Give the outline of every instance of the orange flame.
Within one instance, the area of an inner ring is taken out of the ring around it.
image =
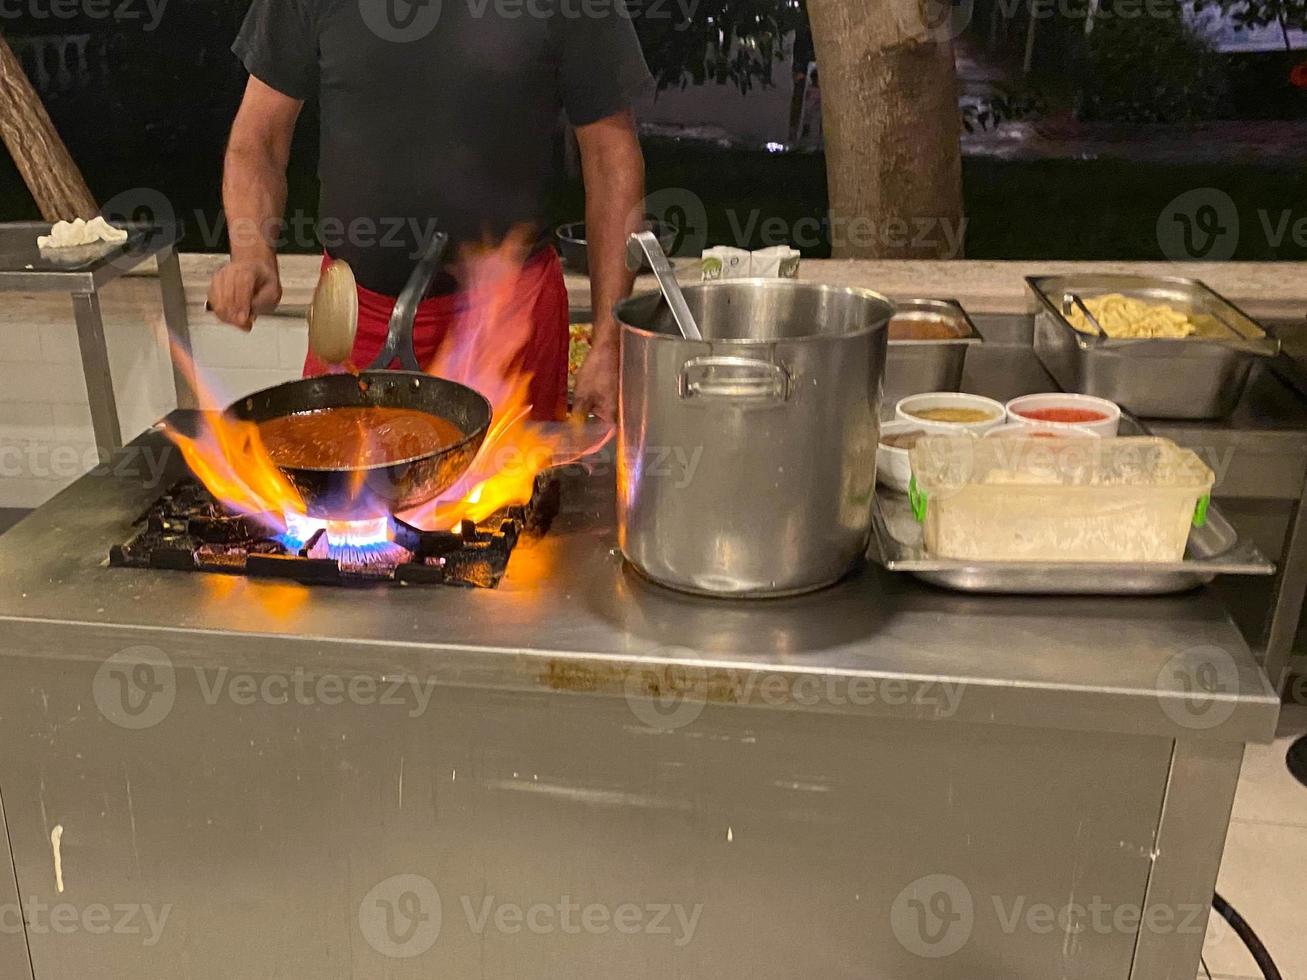
[[[544,427],[531,423],[530,385],[533,377],[525,362],[535,328],[533,310],[536,298],[522,272],[532,239],[525,232],[514,232],[499,244],[464,252],[460,269],[465,289],[459,316],[427,370],[432,374],[457,381],[482,393],[493,406],[492,422],[480,451],[464,476],[440,498],[398,515],[412,525],[428,529],[447,529],[467,518],[478,523],[507,506],[525,503],[531,496],[536,476],[544,469],[573,461],[600,449],[612,435],[610,429],[597,436],[577,421],[571,426]],[[167,435],[178,445],[195,476],[219,499],[233,509],[247,514],[305,514],[304,501],[267,454],[255,424],[210,411],[204,415],[197,435],[188,435],[166,425]],[[202,403],[216,404],[204,389],[192,360],[174,346],[173,357],[186,373]],[[363,476],[360,472],[357,489],[361,492]],[[359,438],[361,451],[367,439]]]
[[[594,445],[586,445],[565,427],[548,430],[531,423],[530,384],[533,376],[523,363],[535,329],[533,314],[535,299],[522,274],[532,239],[528,233],[517,229],[496,247],[485,247],[463,254],[466,307],[457,325],[438,350],[429,372],[464,384],[481,392],[492,403],[493,420],[478,456],[458,483],[439,499],[400,515],[420,528],[450,528],[467,518],[477,523],[506,507],[530,500],[536,475],[550,466],[566,463],[597,450],[607,441],[607,434]]]
[[[203,414],[196,434],[187,434],[165,423],[163,427],[166,434],[179,448],[191,471],[215,497],[237,512],[266,517],[274,522],[274,531],[286,530],[280,520],[282,513],[304,514],[306,509],[300,494],[271,459],[263,444],[256,423],[236,419],[224,413],[209,411]],[[182,370],[201,404],[216,404],[213,394],[201,379],[193,360],[174,343],[171,350],[174,360]]]

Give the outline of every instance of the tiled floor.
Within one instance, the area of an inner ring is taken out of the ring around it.
[[[1302,898],[1307,892],[1307,789],[1290,775],[1283,761],[1290,742],[1307,731],[1307,705],[1287,706],[1281,715],[1280,736],[1272,745],[1247,747],[1217,889],[1258,933],[1286,980],[1307,979],[1307,926]],[[1261,980],[1262,974],[1240,941],[1221,918],[1213,914],[1206,938],[1204,960],[1213,979]]]

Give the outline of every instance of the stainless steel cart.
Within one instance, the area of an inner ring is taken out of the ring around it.
[[[106,243],[61,250],[38,249],[37,237],[49,232],[49,224],[37,222],[0,223],[0,292],[67,292],[71,297],[95,440],[100,449],[110,450],[122,447],[123,441],[106,344],[99,292],[103,287],[153,256],[157,259],[165,322],[175,345],[189,356],[191,348],[184,290],[176,251],[177,235],[174,229],[138,226],[129,228],[129,239],[121,244]],[[196,398],[181,370],[173,366],[178,408],[196,408]]]

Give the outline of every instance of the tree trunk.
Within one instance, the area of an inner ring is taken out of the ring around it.
[[[98,213],[97,205],[80,172],[55,129],[39,97],[4,37],[0,35],[0,137],[11,154],[26,185],[33,196],[45,220],[52,222],[78,217],[89,219]]]
[[[931,8],[948,10],[939,0],[809,0],[808,7],[817,54],[825,137],[834,253],[837,258],[960,258],[964,229],[961,182],[960,118],[957,81],[947,27],[930,29]]]

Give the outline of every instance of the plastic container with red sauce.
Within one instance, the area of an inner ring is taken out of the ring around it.
[[[1117,436],[1121,415],[1120,409],[1114,402],[1091,396],[1061,392],[1026,395],[1013,399],[1006,404],[1007,420],[1011,423],[1051,429],[1073,428],[1086,429],[1106,438]]]
[[[1041,422],[1080,424],[1104,421],[1109,417],[1106,413],[1085,409],[1066,407],[1049,407],[1051,408],[1029,409],[1021,412],[1021,417]]]

